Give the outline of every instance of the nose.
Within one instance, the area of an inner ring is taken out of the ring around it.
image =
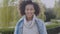
[[[29,12],[31,12],[30,8],[28,11]]]

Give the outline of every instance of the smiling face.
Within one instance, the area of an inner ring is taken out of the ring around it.
[[[26,4],[25,11],[25,15],[29,18],[30,18],[34,15],[35,9],[34,11],[34,6],[32,4],[28,4],[27,6]]]

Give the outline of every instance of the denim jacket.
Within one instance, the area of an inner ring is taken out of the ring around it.
[[[45,25],[43,21],[37,18],[35,20],[37,25],[39,34],[47,34],[47,31]],[[23,27],[24,21],[24,17],[23,17],[17,22],[14,32],[14,34],[23,34]]]

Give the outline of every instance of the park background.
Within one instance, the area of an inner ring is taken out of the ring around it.
[[[41,9],[41,13],[39,14],[38,18],[42,19],[45,23],[47,30],[48,34],[60,34],[60,0],[32,0],[30,1],[37,2],[38,3]],[[0,0],[0,34],[13,34],[14,33],[14,29],[18,20],[21,18],[20,12],[18,10],[19,1],[22,2],[22,1],[26,1],[28,0]]]

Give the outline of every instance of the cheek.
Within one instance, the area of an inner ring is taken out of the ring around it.
[[[33,14],[35,13],[35,10],[33,9],[29,12]]]
[[[35,12],[35,10],[32,10],[31,13],[34,14]]]

